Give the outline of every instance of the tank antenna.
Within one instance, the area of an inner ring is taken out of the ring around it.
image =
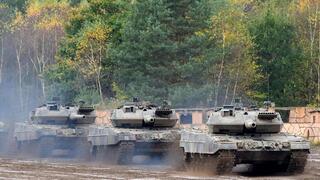
[[[267,82],[268,80],[267,85],[267,101],[270,101],[270,75],[271,74],[267,73],[268,78]]]

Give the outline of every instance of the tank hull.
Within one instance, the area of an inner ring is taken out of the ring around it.
[[[89,131],[88,140],[90,143],[92,148],[93,156],[99,157],[96,160],[101,160],[107,163],[116,164],[128,164],[133,163],[132,160],[134,156],[142,155],[145,156],[157,156],[161,158],[167,158],[176,152],[178,152],[179,146],[180,133],[178,129],[135,129],[117,128],[111,127],[91,126]],[[112,154],[113,157],[108,156],[111,152],[116,152]]]
[[[275,166],[278,165],[284,167],[280,171],[287,171],[290,163],[293,159],[290,157],[298,154],[300,162],[299,161],[301,168],[294,171],[302,172],[306,161],[307,155],[309,152],[310,146],[309,142],[300,137],[283,133],[269,134],[256,134],[238,135],[216,134],[210,134],[206,132],[188,130],[184,130],[181,135],[180,147],[183,148],[186,160],[192,162],[195,157],[196,161],[201,161],[201,158],[197,159],[200,156],[215,157],[217,158],[220,154],[228,152],[226,157],[229,164],[224,166],[228,166],[223,170],[217,173],[226,173],[226,168],[229,172],[235,164],[247,164],[260,165],[271,164]]]
[[[15,140],[18,154],[25,155],[29,155],[42,158],[47,157],[86,157],[90,154],[90,145],[87,140],[88,128],[87,126],[78,126],[75,128],[68,128],[67,126],[55,125],[42,125],[22,123],[18,123],[15,125],[14,136]]]

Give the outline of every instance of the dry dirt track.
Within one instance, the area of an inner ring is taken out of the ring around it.
[[[75,179],[167,179],[241,179],[314,179],[320,179],[320,148],[319,148],[313,150],[309,158],[305,173],[301,175],[287,176],[279,174],[263,175],[245,175],[237,173],[229,176],[216,176],[210,177],[203,175],[194,175],[184,172],[170,170],[170,167],[160,166],[114,166],[94,164],[80,162],[61,160],[50,160],[46,159],[42,160],[25,160],[10,158],[0,158],[0,179]]]

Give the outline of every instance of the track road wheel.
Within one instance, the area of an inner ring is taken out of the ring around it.
[[[92,159],[93,161],[102,162],[107,164],[111,164],[113,165],[118,164],[119,152],[119,147],[117,146],[113,146],[109,145],[111,146],[93,146],[91,149],[91,153]]]
[[[298,174],[303,173],[305,166],[307,162],[308,152],[306,151],[293,151],[290,156],[289,161],[287,167],[287,173],[292,174]]]
[[[134,142],[129,142],[131,141],[127,142],[125,140],[124,142],[120,142],[119,147],[120,145],[119,149],[118,164],[123,165],[128,164],[132,164],[132,162],[134,150],[135,147],[133,146],[135,145]]]
[[[200,161],[199,154],[197,154],[185,153],[184,156],[184,163],[185,169],[189,172],[191,172],[196,173],[194,172],[199,172],[200,169],[197,168],[199,168],[198,166],[200,165],[199,162]]]
[[[232,151],[220,151],[216,159],[215,168],[215,174],[227,174],[232,172],[232,168],[234,167],[235,161],[235,153]]]
[[[183,165],[185,170],[190,172],[190,171],[192,172],[193,170],[192,165],[193,167],[192,162],[192,158],[191,153],[184,153],[184,161]]]
[[[235,153],[232,151],[222,151],[215,155],[201,154],[195,154],[185,153],[184,160],[185,158],[185,166],[187,170],[187,171],[192,172],[199,173],[214,174],[218,175],[231,173],[235,162]]]
[[[178,144],[178,143],[171,145],[169,149],[162,153],[162,156],[164,163],[170,165],[176,170],[182,171],[185,170],[185,161],[184,152],[183,148],[180,148]]]
[[[31,157],[38,158],[39,156],[39,152],[38,150],[39,144],[38,140],[26,141],[20,141],[16,140],[15,143],[16,143],[15,146],[16,146],[15,150],[16,155],[23,157]]]
[[[91,160],[90,158],[91,161],[95,161],[99,158],[97,158],[98,154],[98,146],[91,146],[90,152],[90,156]]]
[[[55,138],[53,137],[43,137],[39,140],[39,144],[37,148],[38,156],[41,158],[46,158],[52,156],[52,151],[54,150],[55,146]]]

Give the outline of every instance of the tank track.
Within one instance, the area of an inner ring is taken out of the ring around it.
[[[114,165],[118,164],[118,158],[119,156],[118,147],[110,146],[93,146],[91,149],[91,160],[94,161],[101,162]]]
[[[218,175],[231,173],[233,167],[235,163],[236,155],[235,157],[235,152],[231,151],[221,151],[216,155],[208,155],[194,154],[186,153],[185,156],[185,166],[188,171],[197,172],[202,172],[216,174]]]
[[[121,142],[117,145],[103,146],[94,146],[91,148],[91,152],[92,160],[95,161],[101,161],[110,164],[117,165],[122,165],[131,164],[132,162],[133,155],[135,146],[134,142],[129,142],[123,141],[125,142]]]
[[[184,154],[183,149],[178,146],[179,142],[176,142],[172,144],[168,150],[169,151],[164,152],[163,154],[165,162],[169,164],[177,170],[182,170],[182,172],[185,168],[184,163]]]
[[[231,151],[220,151],[217,160],[216,170],[217,168],[217,174],[222,174],[231,173],[232,171],[233,165],[234,167],[236,157],[235,152]]]
[[[303,173],[305,166],[307,162],[308,152],[304,151],[293,151],[290,156],[290,157],[287,168],[286,172],[291,174],[294,173]]]
[[[15,140],[16,148],[15,147],[16,155],[20,157],[22,157],[26,156],[31,157],[38,158],[40,157],[39,150],[40,149],[38,141],[35,140],[31,141],[26,141],[28,142],[23,141],[19,141]]]
[[[132,162],[133,155],[135,146],[134,142],[127,142],[123,141],[125,142],[120,142],[119,147],[118,164],[122,165],[125,164],[131,164]]]
[[[56,142],[55,144],[55,138],[53,137],[43,137],[39,139],[39,143],[37,151],[38,151],[39,157],[43,158],[48,157],[50,157],[52,155],[52,151],[54,150]]]

